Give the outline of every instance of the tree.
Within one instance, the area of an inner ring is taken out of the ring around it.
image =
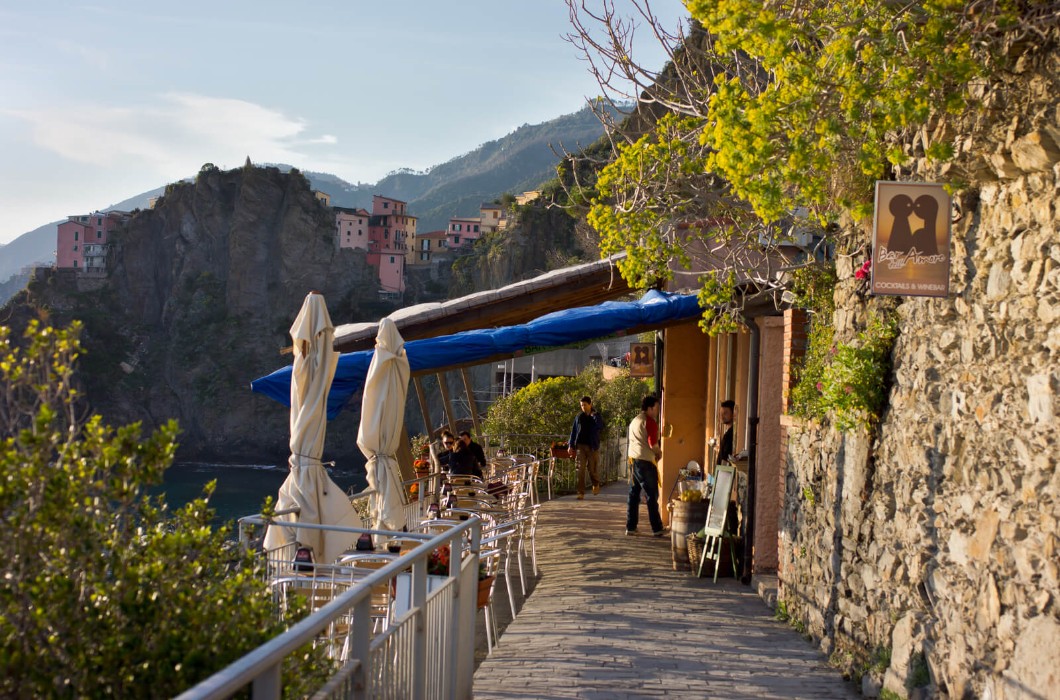
[[[178,428],[172,420],[144,439],[138,424],[112,429],[97,416],[82,417],[74,371],[80,352],[78,321],[62,330],[30,322],[19,348],[7,327],[0,326],[0,518],[5,526],[0,551],[0,695],[30,697],[61,695],[137,697],[171,696],[186,689],[283,630],[257,561],[229,540],[230,525],[213,530],[207,500],[214,485],[208,486],[203,497],[170,514],[163,500],[149,498],[144,489],[159,482],[175,453]],[[319,653],[305,649],[301,655],[308,665],[287,677],[312,682],[321,666]]]
[[[591,167],[566,165],[571,190],[595,189],[589,201],[589,220],[599,233],[602,253],[628,252],[619,269],[631,284],[645,288],[672,279],[675,267],[701,271],[701,302],[709,308],[704,323],[710,331],[730,330],[744,298],[788,289],[793,270],[820,265],[834,245],[847,253],[866,245],[866,228],[859,225],[871,208],[874,180],[902,176],[918,160],[950,163],[957,179],[980,165],[959,151],[973,140],[953,126],[957,120],[974,121],[972,93],[978,79],[998,74],[1043,37],[1055,21],[1056,3],[1013,0],[891,2],[887,0],[812,0],[795,4],[778,0],[689,0],[689,31],[664,29],[647,0],[633,0],[634,12],[665,49],[671,63],[660,73],[637,63],[631,50],[637,23],[617,15],[611,1],[592,11],[584,0],[567,0],[573,28],[568,40],[583,52],[604,93],[597,105],[636,104],[628,119],[616,121],[600,110],[611,146],[610,153],[590,155]],[[780,244],[796,241],[809,229],[821,242],[806,254],[790,256]]]
[[[591,365],[576,377],[556,377],[539,380],[495,402],[490,408],[484,423],[484,431],[490,435],[559,435],[564,441],[569,434],[573,418],[579,409],[578,400],[586,394],[593,398],[595,407],[605,419],[604,438],[624,437],[627,425],[640,409],[641,399],[652,391],[651,382],[629,377],[628,371],[611,380],[604,380],[601,365]]]

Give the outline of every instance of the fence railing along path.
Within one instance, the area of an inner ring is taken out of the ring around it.
[[[543,503],[538,531],[538,559],[541,572],[534,589],[506,629],[492,655],[480,664],[473,679],[475,700],[494,698],[553,698],[714,697],[737,698],[858,698],[856,690],[828,665],[824,656],[790,627],[774,619],[772,612],[751,589],[732,579],[697,579],[687,572],[672,570],[670,537],[624,536],[626,487],[621,483],[605,487],[601,494],[579,502],[570,496]],[[640,519],[647,524],[643,505]]]

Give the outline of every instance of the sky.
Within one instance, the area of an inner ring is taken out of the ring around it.
[[[524,124],[539,123],[577,110],[601,92],[579,51],[562,37],[573,30],[564,0],[457,0],[453,2],[355,0],[304,2],[265,0],[99,1],[0,0],[0,245],[45,223],[96,210],[196,173],[208,161],[222,168],[239,167],[248,156],[256,163],[287,163],[304,170],[332,173],[350,182],[373,182],[397,168],[423,169],[459,156]],[[666,55],[642,25],[634,55],[646,65],[661,69]],[[651,8],[671,30],[687,15],[679,0],[652,0]],[[616,0],[619,13],[632,13],[627,0]],[[583,0],[592,9],[602,0]]]

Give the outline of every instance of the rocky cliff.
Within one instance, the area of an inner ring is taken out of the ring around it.
[[[336,323],[375,318],[390,311],[377,303],[377,278],[361,251],[336,249],[333,214],[316,200],[304,175],[249,166],[225,172],[206,166],[194,183],[170,185],[155,209],[138,212],[112,240],[106,279],[92,280],[57,274],[36,280],[15,303],[23,309],[48,308],[52,322],[61,323],[77,318],[85,322],[83,371],[88,403],[114,425],[138,420],[151,427],[169,418],[178,418],[182,429],[180,455],[182,459],[279,463],[286,460],[289,416],[285,408],[248,390],[250,381],[291,361],[279,351],[290,344],[288,329],[309,290],[323,291]],[[355,415],[348,411],[329,427],[328,456],[359,455],[352,436],[356,433]]]

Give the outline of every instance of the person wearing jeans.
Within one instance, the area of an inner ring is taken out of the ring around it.
[[[647,498],[648,519],[655,537],[663,536],[666,531],[662,523],[659,508],[659,494],[657,460],[662,456],[658,438],[657,420],[659,411],[659,405],[656,396],[648,395],[642,401],[642,410],[630,424],[628,432],[628,456],[632,464],[633,472],[627,504],[626,535],[636,535],[639,517],[639,508],[642,489]],[[650,430],[653,423],[656,427],[654,431]]]
[[[569,455],[577,460],[578,477],[577,482],[577,500],[584,500],[587,473],[591,483],[593,495],[599,494],[601,482],[598,476],[596,459],[599,448],[602,421],[594,411],[591,397],[585,396],[580,399],[580,411],[574,419],[568,444],[569,448]]]

